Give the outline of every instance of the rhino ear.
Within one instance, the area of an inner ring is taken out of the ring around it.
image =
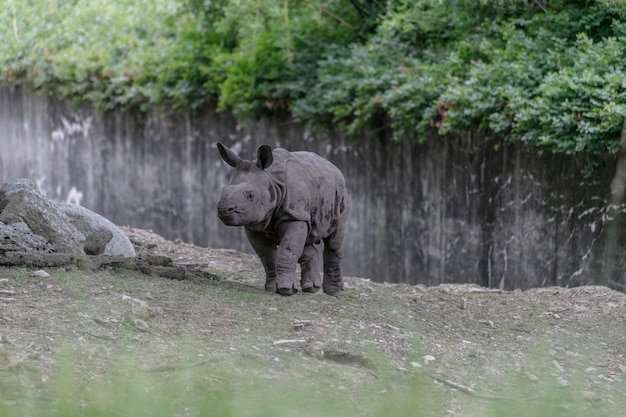
[[[258,148],[257,155],[257,163],[256,161],[257,166],[263,170],[267,168],[271,165],[273,161],[273,157],[271,147],[267,145],[263,145]]]
[[[241,163],[242,159],[222,143],[218,142],[217,147],[222,158],[226,163],[233,167],[235,167]]]

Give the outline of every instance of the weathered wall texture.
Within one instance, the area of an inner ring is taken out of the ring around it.
[[[281,145],[291,150],[313,150],[334,162],[345,174],[352,200],[350,220],[345,245],[344,274],[382,281],[433,284],[457,282],[468,282],[508,289],[548,285],[575,285],[598,282],[606,271],[618,287],[626,267],[621,255],[626,247],[624,228],[616,227],[617,245],[613,251],[605,239],[612,215],[606,208],[614,166],[601,171],[591,178],[583,179],[575,158],[527,153],[520,146],[502,145],[496,150],[493,141],[483,136],[431,139],[424,144],[394,143],[378,138],[366,138],[356,143],[337,138],[313,142],[304,141],[301,127],[293,123],[239,123],[229,115],[208,110],[201,114],[164,117],[136,112],[118,113],[99,113],[88,108],[72,109],[66,104],[23,88],[0,89],[0,183],[23,176],[35,180],[48,197],[63,201],[72,200],[101,214],[118,224],[152,229],[168,238],[179,239],[205,246],[250,250],[242,230],[221,225],[215,213],[222,185],[229,180],[230,169],[219,158],[214,142],[221,140],[250,159],[259,144]]]

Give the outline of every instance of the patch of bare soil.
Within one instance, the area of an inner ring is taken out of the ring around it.
[[[604,287],[552,288],[507,292],[466,285],[446,285],[435,287],[383,284],[357,278],[346,278],[346,290],[338,299],[319,293],[280,297],[263,291],[263,268],[256,257],[230,250],[208,249],[180,242],[168,241],[150,231],[123,227],[142,258],[158,257],[169,258],[175,266],[200,269],[216,276],[215,280],[174,280],[135,270],[110,268],[93,272],[73,269],[49,269],[49,276],[37,276],[26,268],[0,269],[0,377],[24,383],[24,368],[40,375],[31,385],[44,392],[58,362],[59,352],[72,351],[81,372],[90,377],[105,374],[116,355],[129,355],[134,367],[141,372],[173,372],[188,367],[201,367],[217,363],[233,372],[271,380],[312,379],[353,396],[358,409],[359,397],[375,386],[381,394],[409,378],[417,378],[444,396],[446,415],[471,415],[486,404],[534,402],[551,390],[567,393],[567,399],[580,401],[589,412],[606,407],[626,407],[626,295]],[[5,401],[19,401],[18,393],[9,394]]]

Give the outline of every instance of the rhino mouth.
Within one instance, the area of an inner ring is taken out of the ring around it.
[[[239,210],[233,207],[218,207],[218,216],[222,222],[226,225],[233,226],[237,226],[242,225],[242,221],[241,214]]]
[[[231,226],[239,226],[243,224],[239,215],[238,214],[226,215],[219,215],[218,213],[218,216],[222,222],[226,225]]]

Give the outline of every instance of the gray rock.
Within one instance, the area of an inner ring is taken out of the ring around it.
[[[128,258],[132,258],[136,257],[136,252],[132,244],[126,235],[114,224],[102,216],[84,207],[73,204],[61,203],[57,205],[63,213],[67,216],[75,227],[86,236],[85,248],[85,252],[89,255],[122,256]]]
[[[13,252],[42,252],[49,253],[53,251],[54,247],[48,240],[41,236],[34,234],[25,222],[20,222],[9,225],[0,222],[0,253]]]
[[[116,262],[127,259],[133,260],[136,256],[134,248],[130,241],[113,223],[83,207],[67,204],[57,204],[43,196],[38,190],[33,181],[26,179],[21,179],[0,185],[0,265],[27,265],[44,267],[69,264],[86,261],[85,254],[91,255],[91,259],[98,259],[97,265],[105,263],[112,259]]]
[[[0,265],[11,266],[51,267],[65,266],[79,263],[84,261],[84,255],[77,255],[69,253],[50,253],[34,252],[11,251],[0,254]]]
[[[109,230],[101,229],[97,229],[96,231],[86,236],[85,249],[85,253],[88,255],[108,255],[105,253],[107,245],[111,242],[113,237],[113,233]]]
[[[148,332],[150,332],[150,328],[148,324],[143,320],[141,319],[135,318],[130,321],[132,327],[136,330],[143,333]]]
[[[12,225],[23,223],[35,234],[44,238],[53,245],[56,252],[83,255],[85,236],[74,227],[65,214],[60,210],[56,204],[42,195],[37,188],[34,182],[28,179],[20,179],[0,185],[0,221],[7,225]]]

